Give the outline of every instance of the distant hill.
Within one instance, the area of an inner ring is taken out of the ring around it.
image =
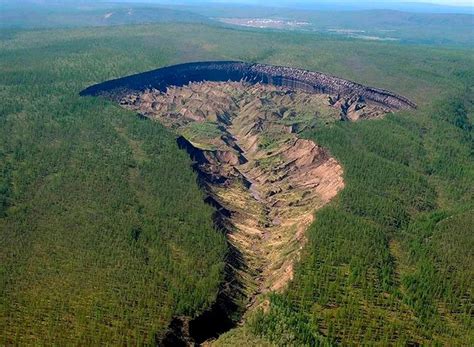
[[[160,0],[161,5],[149,2],[118,2],[110,3],[103,1],[96,2],[86,1],[73,2],[43,1],[28,1],[19,3],[9,0],[0,0],[0,28],[45,28],[101,26],[176,22],[181,23],[217,23],[217,20],[227,23],[245,25],[234,19],[250,19],[304,22],[304,26],[290,25],[288,29],[318,32],[344,37],[376,41],[396,41],[406,43],[459,46],[474,46],[474,14],[437,13],[421,13],[418,8],[432,9],[436,12],[441,8],[434,5],[421,4],[411,5],[399,9],[413,9],[413,12],[385,9],[369,9],[367,4],[361,3],[342,6],[343,2],[335,2],[330,6],[326,1],[316,5],[300,2],[288,4],[288,8],[282,7],[286,2],[276,2],[282,6],[274,7],[185,1],[186,5],[178,5]],[[286,29],[284,25],[276,25],[275,29]],[[260,27],[260,25],[246,25],[252,27]]]
[[[189,6],[184,8],[211,18],[249,18],[272,19],[308,22],[310,24],[301,28],[305,30],[329,32],[346,36],[370,39],[393,39],[405,43],[455,45],[470,46],[474,45],[474,15],[468,14],[419,13],[389,10],[359,10],[355,11],[343,10],[315,10],[287,9],[278,7],[216,5],[204,8]]]
[[[205,16],[188,11],[142,5],[108,4],[100,4],[81,3],[74,5],[58,5],[50,4],[46,5],[36,4],[31,5],[21,4],[9,4],[3,5],[4,10],[0,11],[0,28],[45,28],[66,27],[99,26],[156,23],[178,22],[199,23],[211,22]]]
[[[272,1],[252,0],[234,0],[230,1],[214,0],[181,0],[177,1],[169,0],[116,0],[113,2],[128,3],[148,3],[172,5],[188,5],[203,6],[207,7],[216,5],[229,4],[240,6],[268,6],[284,8],[311,10],[338,11],[378,10],[382,9],[421,13],[449,13],[474,14],[474,6],[467,1],[462,5],[454,5],[430,3],[430,0],[420,1],[387,0],[377,1],[320,0],[316,1],[312,0],[276,0]]]
[[[474,14],[474,6],[457,6],[442,4],[437,4],[426,2],[422,2],[386,1],[343,1],[345,0],[335,1],[331,0],[321,1],[301,0],[296,2],[283,0],[277,2],[279,5],[294,8],[299,8],[317,10],[368,10],[381,9],[425,13],[465,13]],[[257,3],[255,0],[253,3]]]

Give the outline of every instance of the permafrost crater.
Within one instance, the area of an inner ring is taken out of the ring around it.
[[[123,106],[151,119],[157,120],[177,133],[179,146],[186,150],[194,161],[194,168],[199,174],[200,184],[206,193],[206,200],[216,208],[215,224],[226,234],[229,246],[224,282],[214,305],[200,316],[192,320],[183,317],[174,319],[165,338],[157,342],[162,345],[195,345],[216,337],[236,325],[246,311],[257,305],[260,294],[283,289],[293,276],[293,267],[305,242],[305,232],[313,220],[314,212],[329,202],[344,186],[341,166],[326,150],[309,140],[299,138],[298,134],[305,129],[339,121],[351,121],[381,117],[389,112],[417,107],[414,103],[405,98],[385,90],[369,87],[321,73],[291,68],[239,62],[203,62],[172,66],[91,86],[80,95],[102,96],[117,101]]]

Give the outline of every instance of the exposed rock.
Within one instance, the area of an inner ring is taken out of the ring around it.
[[[293,68],[232,61],[218,61],[216,62],[202,62],[182,64],[163,68],[127,77],[109,81],[90,87],[81,92],[81,95],[101,95],[111,97],[117,100],[131,93],[153,88],[164,92],[170,86],[183,86],[191,82],[214,81],[246,81],[250,83],[261,83],[287,87],[293,90],[300,90],[312,93],[320,93],[330,95],[339,95],[343,98],[356,96],[364,98],[366,103],[375,103],[393,110],[417,107],[414,103],[406,98],[386,90],[366,86],[323,73]]]
[[[242,307],[250,308],[257,304],[254,300],[262,293],[283,289],[293,276],[293,267],[305,242],[305,232],[313,220],[314,211],[328,203],[344,186],[341,166],[327,151],[311,141],[298,138],[298,133],[308,128],[341,120],[348,121],[381,117],[389,112],[417,106],[407,99],[388,91],[369,87],[321,73],[291,68],[239,62],[206,62],[177,65],[107,82],[87,88],[80,95],[101,95],[117,101],[124,107],[137,111],[142,115],[159,121],[179,134],[178,144],[186,149],[195,163],[194,168],[199,172],[201,184],[208,196],[205,200],[216,208],[215,221],[217,226],[225,232],[229,241],[229,251],[226,268],[226,281],[222,285],[216,302],[209,311],[191,321],[187,318],[174,320],[170,332],[160,343],[173,342],[186,344],[201,343],[229,329],[236,321],[236,315],[242,315]],[[214,329],[204,328],[213,325]]]
[[[339,120],[339,111],[328,103],[328,96],[301,92],[292,92],[280,87],[239,82],[203,82],[190,84],[184,87],[171,87],[165,92],[149,90],[124,96],[120,101],[122,105],[158,120],[183,136],[182,143],[192,155],[203,180],[203,186],[214,203],[230,213],[226,216],[220,216],[221,225],[225,225],[230,243],[242,255],[245,266],[235,272],[238,282],[244,285],[246,298],[250,306],[256,294],[283,288],[292,277],[294,263],[304,242],[304,231],[312,223],[314,211],[330,201],[343,186],[341,166],[322,148],[311,141],[298,138],[294,130],[301,123],[311,126],[315,120],[322,118],[333,122]]]

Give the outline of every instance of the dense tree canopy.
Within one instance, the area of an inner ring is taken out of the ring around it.
[[[204,203],[186,154],[178,149],[174,136],[157,123],[150,122],[103,100],[78,97],[78,92],[90,84],[173,63],[206,59],[235,59],[301,67],[323,71],[406,95],[419,102],[420,110],[389,116],[382,120],[327,126],[319,124],[305,135],[329,149],[344,167],[346,187],[332,204],[317,213],[292,284],[285,293],[271,296],[269,308],[248,318],[248,324],[224,337],[239,343],[278,343],[314,345],[320,343],[410,343],[473,344],[473,190],[474,183],[472,123],[472,51],[338,39],[317,34],[243,30],[193,24],[161,25],[29,31],[0,30],[0,344],[102,344],[150,344],[165,331],[173,315],[195,316],[214,302],[221,280],[226,251],[225,239],[212,225],[212,208]]]

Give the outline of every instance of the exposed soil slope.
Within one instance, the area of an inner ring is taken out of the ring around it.
[[[366,86],[323,73],[294,68],[232,61],[217,61],[215,62],[199,62],[176,65],[126,77],[108,81],[89,87],[81,92],[81,95],[103,96],[110,97],[116,100],[133,92],[142,91],[147,88],[153,88],[164,92],[170,86],[183,86],[191,82],[214,81],[239,81],[244,80],[252,84],[260,83],[286,87],[294,90],[333,95],[338,99],[342,97],[353,101],[360,100],[368,104],[377,104],[391,110],[403,109],[417,107],[414,103],[404,97],[383,89]]]
[[[256,84],[207,82],[191,84],[185,87],[171,88],[165,93],[154,90],[122,97],[121,104],[152,118],[157,119],[183,136],[180,141],[196,161],[206,191],[213,203],[223,211],[219,217],[220,225],[226,230],[230,243],[242,254],[244,268],[237,269],[238,282],[244,283],[245,297],[251,299],[258,293],[281,289],[292,277],[292,267],[304,240],[304,232],[313,219],[313,212],[328,202],[343,187],[342,168],[325,150],[309,140],[298,139],[296,132],[314,124],[315,120],[331,122],[341,117],[335,108],[331,108],[329,99],[324,96],[299,92],[286,91],[278,87]]]
[[[231,250],[227,270],[227,285],[223,288],[224,301],[229,301],[248,308],[253,306],[258,294],[281,289],[292,279],[294,264],[304,243],[306,229],[312,223],[314,211],[328,203],[344,186],[341,166],[327,151],[311,141],[298,138],[298,132],[321,123],[329,123],[342,120],[379,117],[389,110],[378,104],[366,104],[360,99],[309,93],[276,86],[241,82],[200,82],[181,87],[170,87],[165,93],[155,89],[123,96],[120,100],[121,105],[156,120],[180,134],[179,142],[189,153],[196,162],[195,167],[200,174],[202,185],[208,196],[208,201],[217,208],[216,221],[220,228],[227,234]],[[178,332],[185,335],[189,332]]]
[[[234,62],[210,62],[179,65],[104,83],[86,89],[82,95],[100,95],[118,101],[122,106],[159,121],[180,135],[178,142],[192,157],[208,202],[216,207],[215,223],[227,236],[229,243],[226,276],[215,305],[207,312],[193,320],[178,319],[173,322],[170,332],[162,343],[175,344],[179,341],[184,344],[201,343],[227,330],[240,319],[245,310],[255,306],[259,294],[283,289],[293,276],[293,267],[305,242],[305,231],[312,222],[314,212],[329,202],[344,186],[341,166],[327,151],[311,141],[299,138],[297,134],[307,128],[335,122],[381,117],[388,112],[416,106],[408,100],[385,90],[367,87],[324,74],[289,68]]]

